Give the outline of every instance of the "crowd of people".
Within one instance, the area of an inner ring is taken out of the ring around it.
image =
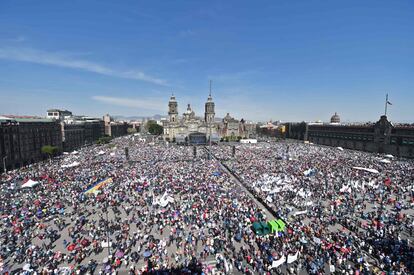
[[[406,274],[414,272],[412,238],[413,232],[414,162],[407,160],[392,160],[380,163],[378,155],[296,143],[266,143],[237,145],[234,158],[230,146],[216,145],[212,147],[213,160],[209,158],[208,148],[198,147],[195,151],[192,147],[150,142],[134,136],[127,136],[112,140],[110,144],[88,146],[46,161],[11,171],[1,176],[0,207],[0,273],[29,274],[143,274],[159,272],[181,274],[272,274],[308,272],[314,274],[337,272],[352,274],[385,271]],[[287,223],[286,231],[259,236],[251,229],[255,221],[265,221],[279,217]],[[27,187],[23,185],[29,181],[35,183]]]
[[[298,240],[302,243],[301,252],[303,263],[309,273],[324,273],[325,269],[345,271],[350,274],[361,272],[371,273],[380,270],[402,274],[414,272],[414,250],[412,244],[414,228],[414,161],[404,159],[395,159],[390,155],[381,155],[302,143],[281,142],[277,143],[263,143],[252,145],[236,145],[234,157],[231,146],[214,147],[214,152],[217,157],[223,160],[228,168],[237,175],[250,191],[280,216],[287,220],[293,234],[288,235],[286,241],[290,243]]]

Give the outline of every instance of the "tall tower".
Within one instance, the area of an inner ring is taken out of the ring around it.
[[[178,105],[174,95],[173,93],[172,96],[170,98],[168,106],[169,108],[168,114],[169,116],[169,121],[172,122],[177,122],[178,118]]]
[[[214,112],[215,105],[212,99],[211,92],[211,79],[210,82],[210,91],[209,96],[206,103],[205,104],[205,122],[209,124],[213,123],[215,118],[215,110]]]

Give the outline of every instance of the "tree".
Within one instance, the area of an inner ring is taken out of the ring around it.
[[[128,134],[132,134],[137,133],[137,129],[133,127],[129,128],[128,127],[127,132]]]
[[[59,152],[59,148],[55,146],[48,145],[44,145],[43,147],[42,145],[41,151],[43,154],[47,154],[49,157],[50,158],[54,155]]]
[[[100,137],[96,142],[96,144],[102,145],[104,144],[108,144],[111,140],[112,138],[109,136],[102,136],[104,137]]]
[[[161,135],[163,132],[163,127],[161,125],[157,124],[157,122],[153,120],[149,120],[146,125],[146,128],[150,134],[157,135]]]

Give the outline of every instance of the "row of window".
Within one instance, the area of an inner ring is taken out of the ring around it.
[[[322,133],[318,132],[314,133],[310,132],[309,135],[311,137],[316,137],[331,138],[348,140],[363,141],[373,141],[373,136],[371,135],[365,135],[351,134],[331,133]]]

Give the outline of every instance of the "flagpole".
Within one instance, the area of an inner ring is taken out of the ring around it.
[[[387,111],[388,99],[388,94],[386,94],[385,107],[385,117],[387,115]]]

